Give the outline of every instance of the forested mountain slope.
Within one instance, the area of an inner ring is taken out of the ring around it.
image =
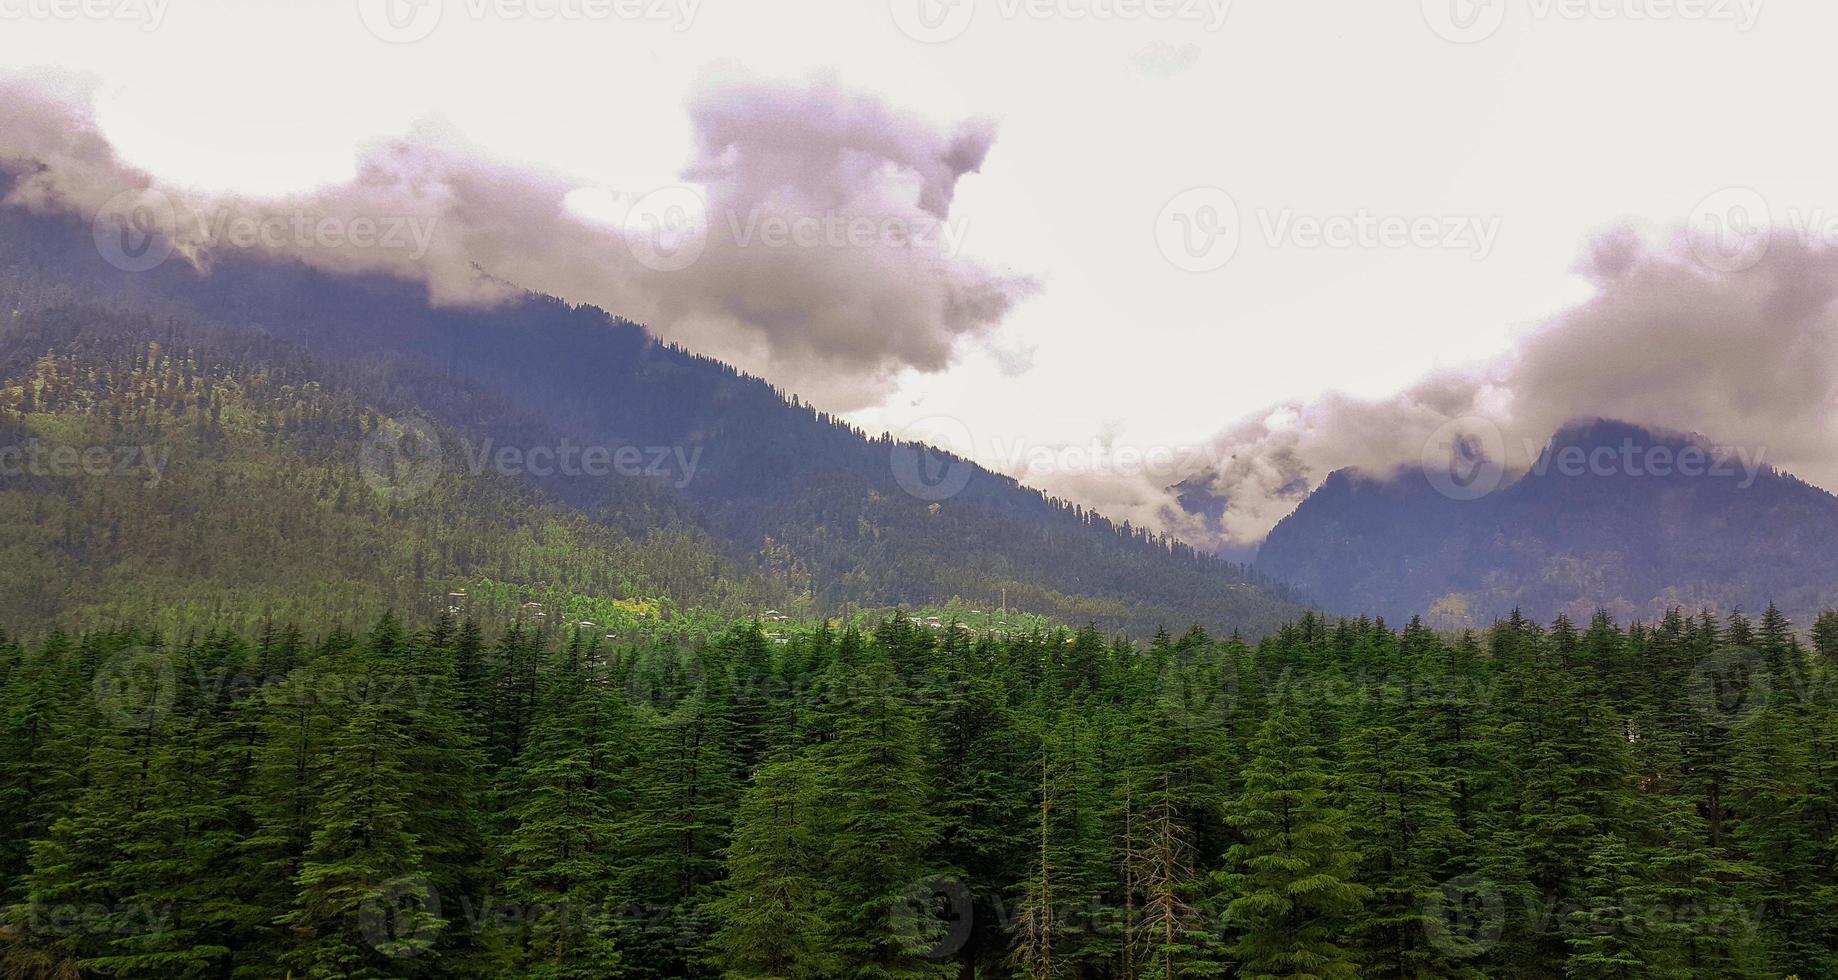
[[[1059,619],[1148,632],[1165,622],[1262,633],[1300,610],[1295,599],[1241,567],[1056,500],[942,453],[905,453],[722,364],[658,342],[638,325],[537,295],[491,310],[431,309],[421,287],[392,280],[337,277],[230,255],[202,276],[177,259],[145,273],[123,273],[100,260],[86,227],[0,207],[0,299],[14,316],[0,336],[16,418],[24,365],[53,350],[32,332],[40,319],[94,318],[77,328],[122,332],[137,347],[177,330],[170,346],[185,349],[202,330],[214,346],[262,337],[301,365],[293,380],[361,390],[364,402],[411,429],[426,424],[456,433],[443,458],[449,467],[484,445],[527,451],[568,445],[635,452],[666,462],[659,472],[628,473],[609,503],[603,479],[539,480],[548,498],[635,535],[662,521],[696,527],[741,574],[774,578],[811,609],[831,611],[846,603],[925,603],[959,595],[994,603],[1005,588],[1011,604]],[[953,495],[914,494],[902,486],[901,461],[919,473],[961,466],[963,488]],[[346,429],[355,454],[368,430]]]
[[[373,450],[390,438],[456,441],[451,430],[395,432],[387,414],[352,387],[314,372],[312,362],[268,338],[199,336],[90,306],[21,312],[7,327],[0,355],[0,514],[7,531],[0,561],[0,612],[16,623],[171,618],[189,623],[240,623],[271,616],[376,615],[385,608],[428,609],[434,596],[486,583],[540,595],[656,596],[743,613],[794,599],[780,580],[734,569],[714,544],[641,481],[602,481],[555,489],[488,469],[475,474],[460,466],[417,471],[395,486]]]

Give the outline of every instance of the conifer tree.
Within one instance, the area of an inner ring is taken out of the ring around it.
[[[617,743],[630,738],[630,730],[613,699],[606,674],[578,657],[562,663],[536,721],[528,747],[519,760],[521,778],[513,809],[514,827],[503,849],[509,865],[507,888],[512,898],[531,914],[525,918],[518,969],[526,975],[561,978],[614,976],[620,961],[611,922],[605,920],[617,856],[617,841],[627,775]]]
[[[1580,914],[1565,923],[1569,953],[1564,966],[1566,975],[1601,980],[1625,980],[1648,975],[1651,953],[1646,943],[1645,917],[1649,911],[1642,908],[1635,859],[1624,841],[1612,835],[1597,838],[1579,877]]]
[[[63,632],[52,632],[34,654],[21,653],[0,694],[0,900],[13,901],[23,898],[32,842],[43,838],[57,818],[64,814],[83,785],[92,750],[90,740],[97,730],[89,673],[78,661],[76,645]]]
[[[1452,877],[1456,858],[1470,847],[1457,828],[1449,784],[1441,778],[1418,734],[1377,722],[1358,728],[1349,737],[1344,793],[1352,832],[1360,850],[1358,881],[1372,891],[1360,917],[1358,932],[1365,977],[1442,977],[1458,975],[1463,969],[1428,942],[1422,926],[1423,910],[1443,881]]]
[[[0,854],[8,911],[0,935],[0,976],[618,976],[632,978],[1050,976],[1112,980],[1212,976],[1773,978],[1838,975],[1838,707],[1819,634],[1809,654],[1777,609],[1754,622],[1678,612],[1623,630],[1605,615],[1543,629],[1522,616],[1447,641],[1414,621],[1395,634],[1380,620],[1309,617],[1250,646],[1192,631],[1142,647],[1083,631],[937,641],[912,623],[754,647],[749,624],[684,623],[669,641],[640,636],[610,654],[584,629],[559,638],[520,628],[487,653],[476,630],[446,618],[412,633],[386,616],[361,641],[338,625],[247,616],[250,629],[178,629],[171,643],[132,627],[0,642]],[[1693,686],[1729,667],[1740,702],[1706,701]]]
[[[729,888],[709,909],[722,924],[714,940],[719,960],[728,976],[785,980],[815,980],[836,975],[840,961],[829,949],[824,911],[829,901],[823,860],[825,848],[819,833],[824,822],[817,770],[806,757],[789,756],[765,765],[741,800],[726,861]]]
[[[414,959],[430,956],[446,922],[440,915],[441,898],[428,879],[423,863],[412,760],[416,745],[408,711],[397,699],[391,683],[407,666],[405,639],[395,617],[386,614],[377,624],[359,656],[343,662],[349,704],[330,735],[314,831],[296,876],[296,908],[282,920],[305,939],[288,958],[291,966],[307,976],[393,976],[412,971]]]
[[[667,648],[649,653],[636,664],[628,664],[623,693],[634,716],[637,757],[632,770],[631,801],[618,835],[623,847],[619,870],[618,901],[646,918],[669,923],[669,928],[647,929],[629,937],[627,963],[666,976],[689,970],[688,964],[703,956],[709,933],[699,911],[722,876],[721,853],[728,841],[729,823],[740,790],[731,737],[731,700],[719,672],[701,652]]]
[[[261,731],[253,759],[246,807],[251,827],[237,845],[242,866],[248,870],[247,902],[260,911],[254,934],[264,939],[259,953],[251,951],[244,958],[278,972],[285,969],[272,962],[272,950],[283,944],[281,921],[292,909],[298,875],[317,824],[331,737],[336,721],[327,686],[311,666],[298,668],[249,699],[245,709],[253,714]]]
[[[1751,913],[1754,903],[1749,883],[1757,876],[1757,866],[1733,860],[1708,842],[1708,830],[1691,797],[1654,793],[1643,796],[1643,824],[1652,841],[1643,857],[1637,899],[1643,914],[1640,923],[1647,942],[1641,956],[1652,975],[1669,978],[1766,976],[1766,957]]]
[[[829,944],[840,964],[837,976],[865,980],[941,977],[951,974],[951,964],[927,961],[891,929],[890,911],[905,901],[905,891],[933,875],[927,859],[936,833],[919,745],[920,732],[914,710],[899,697],[892,664],[872,651],[860,671],[860,694],[842,710],[835,739],[824,751],[826,812],[824,865],[830,870],[832,895],[828,918]]]
[[[944,662],[940,694],[926,706],[925,728],[938,734],[927,745],[927,768],[939,825],[941,863],[954,869],[972,907],[967,911],[973,923],[997,923],[1008,910],[1002,907],[1004,893],[1023,876],[1022,867],[1030,850],[1027,838],[1011,829],[1030,825],[1028,763],[1025,739],[1007,688],[1007,652],[1002,645],[987,641],[974,648],[963,644]],[[964,969],[996,969],[1008,956],[1006,939],[989,928],[970,928],[958,953]]]
[[[74,926],[27,921],[48,954],[82,970],[135,975],[194,974],[216,969],[230,951],[219,943],[233,905],[231,888],[214,874],[215,863],[228,843],[224,825],[228,796],[210,777],[200,717],[202,692],[187,684],[193,651],[130,646],[118,650],[106,669],[115,674],[137,676],[144,684],[104,693],[98,731],[89,752],[85,786],[72,807],[35,845],[26,910],[34,918],[48,911],[76,909],[83,914]]]
[[[1345,830],[1345,817],[1328,800],[1329,776],[1314,747],[1306,742],[1309,727],[1301,712],[1288,698],[1280,699],[1248,749],[1243,789],[1227,803],[1227,820],[1243,839],[1227,851],[1227,869],[1218,876],[1226,904],[1225,919],[1232,936],[1229,948],[1243,978],[1332,978],[1357,976],[1359,966],[1346,941],[1352,918],[1370,892],[1354,880],[1357,853]]]
[[[1757,890],[1766,910],[1769,944],[1775,966],[1785,972],[1814,976],[1838,974],[1838,911],[1830,903],[1830,832],[1818,822],[1824,803],[1811,759],[1812,740],[1799,707],[1773,700],[1742,723],[1731,769],[1732,812],[1736,815],[1731,837],[1745,859],[1763,868]]]

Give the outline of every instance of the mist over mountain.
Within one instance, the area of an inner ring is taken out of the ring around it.
[[[1661,431],[1696,431],[1742,446],[1765,447],[1768,461],[1830,488],[1838,483],[1838,289],[1838,251],[1783,230],[1760,232],[1740,261],[1725,261],[1718,242],[1691,228],[1643,229],[1627,225],[1592,240],[1575,269],[1589,298],[1525,329],[1508,350],[1482,364],[1438,368],[1394,396],[1366,399],[1335,393],[1282,403],[1228,426],[1212,444],[1216,464],[1163,491],[1168,525],[1188,540],[1225,553],[1254,547],[1336,470],[1350,469],[1371,478],[1433,462],[1445,441],[1461,437],[1485,444],[1489,455],[1512,474],[1529,469],[1554,432],[1576,420],[1610,418]]]
[[[0,297],[29,317],[76,325],[56,336],[14,327],[0,335],[0,348],[19,372],[92,332],[131,331],[133,339],[191,350],[209,364],[227,338],[247,337],[280,345],[251,371],[277,358],[306,361],[295,371],[376,407],[394,426],[444,431],[443,474],[493,451],[553,459],[591,448],[633,465],[613,473],[518,473],[552,501],[641,539],[654,527],[689,526],[735,574],[766,577],[759,604],[784,605],[814,614],[853,604],[927,603],[961,595],[990,606],[1002,599],[1033,613],[1142,633],[1200,623],[1214,630],[1262,633],[1300,611],[1299,600],[1245,568],[1035,491],[950,454],[870,436],[755,377],[659,340],[642,327],[599,310],[533,294],[489,307],[438,308],[414,281],[325,271],[283,256],[227,252],[202,273],[183,261],[127,272],[103,260],[88,224],[69,216],[0,207]]]
[[[436,120],[366,148],[351,180],[274,198],[214,192],[147,173],[122,159],[95,120],[95,79],[70,73],[0,74],[0,164],[10,160],[16,178],[6,202],[41,213],[97,218],[132,234],[155,233],[170,261],[206,270],[230,254],[254,252],[328,272],[387,276],[421,284],[439,307],[488,309],[532,291],[618,311],[663,338],[773,377],[842,411],[875,402],[901,371],[940,372],[954,362],[960,342],[981,343],[1038,284],[1024,274],[985,267],[955,250],[963,216],[951,213],[958,182],[981,169],[997,138],[995,124],[977,117],[943,127],[828,79],[785,84],[731,70],[709,72],[686,106],[695,149],[674,182],[660,187],[608,187],[498,158]],[[362,242],[343,235],[334,243],[312,232],[325,221],[378,228]]]
[[[1553,437],[1523,474],[1510,474],[1479,455],[1458,456],[1443,468],[1407,467],[1386,478],[1338,470],[1274,528],[1256,555],[1259,569],[1298,584],[1330,608],[1367,610],[1393,618],[1422,612],[1433,627],[1483,626],[1518,609],[1536,619],[1565,614],[1580,622],[1602,607],[1622,618],[1656,618],[1671,607],[1760,610],[1772,602],[1806,621],[1838,599],[1838,497],[1769,466],[1759,449],[1715,444],[1704,437],[1658,432],[1621,422],[1598,420],[1568,424]]]

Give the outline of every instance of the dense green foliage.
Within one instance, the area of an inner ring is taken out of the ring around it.
[[[1256,642],[1160,633],[1145,647],[1088,630],[972,640],[895,616],[867,635],[820,626],[775,642],[753,621],[698,645],[604,643],[599,634],[515,626],[494,637],[447,617],[414,630],[385,614],[362,636],[317,624],[164,635],[129,627],[0,644],[0,896],[7,906],[0,970],[18,976],[1089,977],[1838,977],[1838,614],[1817,622],[1810,651],[1772,608],[1759,622],[1678,615],[1622,630],[1606,617],[1542,628],[1515,616],[1479,636],[1307,617]]]
[[[469,587],[483,603],[495,581],[558,599],[573,596],[654,596],[741,613],[796,600],[786,586],[764,574],[746,575],[721,558],[714,543],[638,481],[599,481],[590,498],[578,487],[571,506],[517,475],[446,465],[399,493],[363,455],[390,434],[391,418],[357,395],[361,387],[325,377],[272,341],[177,347],[144,319],[90,309],[57,308],[14,320],[0,344],[0,521],[8,532],[0,549],[0,614],[21,625],[51,622],[68,615],[114,619],[178,611],[192,624],[249,611],[285,618],[375,615],[390,605],[412,609],[438,586]],[[429,427],[431,439],[452,441],[454,433]],[[98,465],[72,464],[90,451]]]

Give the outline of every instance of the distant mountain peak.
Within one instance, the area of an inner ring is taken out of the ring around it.
[[[1553,434],[1546,449],[1573,446],[1588,448],[1619,445],[1630,442],[1637,446],[1666,445],[1677,447],[1688,445],[1708,446],[1707,440],[1699,434],[1678,432],[1659,427],[1644,426],[1616,419],[1599,418],[1577,419],[1566,423]]]
[[[1306,590],[1330,609],[1357,609],[1397,616],[1435,607],[1462,609],[1479,625],[1518,606],[1540,619],[1563,613],[1586,618],[1597,605],[1630,617],[1658,615],[1671,606],[1759,607],[1776,600],[1791,614],[1809,615],[1838,598],[1838,497],[1771,468],[1756,450],[1716,444],[1702,436],[1597,417],[1572,421],[1557,430],[1525,473],[1509,473],[1498,486],[1466,498],[1440,492],[1421,465],[1407,466],[1384,478],[1349,470],[1335,471],[1266,538],[1257,556],[1257,568]]]

